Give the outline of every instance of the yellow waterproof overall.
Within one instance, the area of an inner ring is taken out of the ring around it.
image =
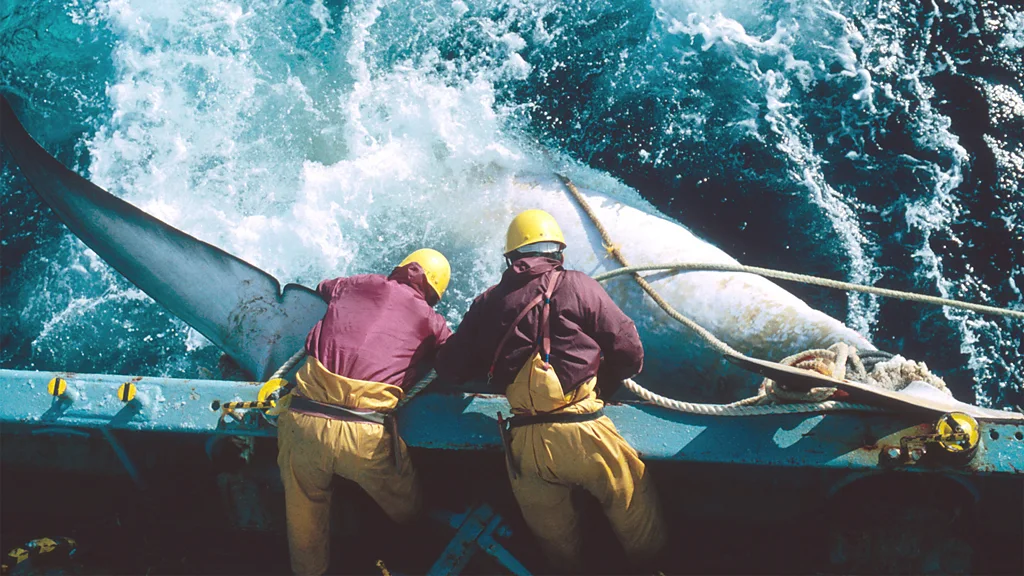
[[[395,522],[407,522],[417,514],[421,504],[419,485],[404,442],[398,442],[401,465],[397,467],[391,436],[384,426],[375,423],[331,419],[287,410],[280,417],[278,423],[279,464],[285,495],[287,530],[292,570],[296,575],[322,574],[327,570],[330,556],[329,540],[331,491],[331,481],[335,474],[358,483]],[[330,372],[316,358],[310,357],[296,375],[296,394],[314,401],[359,410],[390,411],[404,394],[400,387],[382,383],[349,379]]]
[[[581,540],[577,513],[572,504],[572,488],[583,488],[599,501],[626,553],[636,561],[650,560],[664,544],[665,536],[662,517],[654,488],[636,451],[621,437],[609,417],[602,416],[591,421],[574,423],[540,423],[511,428],[511,457],[515,470],[509,470],[512,489],[528,525],[537,537],[547,558],[558,568],[569,570],[578,568],[581,560]],[[514,415],[556,414],[592,414],[605,406],[595,393],[596,377],[591,378],[566,395],[554,370],[545,360],[550,350],[548,323],[549,298],[561,274],[555,272],[543,297],[528,305],[526,311],[543,302],[540,327],[542,333],[541,344],[507,389],[506,394]]]

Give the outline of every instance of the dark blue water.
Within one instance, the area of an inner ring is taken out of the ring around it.
[[[1024,310],[1024,142],[1024,11],[994,2],[803,1],[413,2],[44,1],[31,3],[3,0],[0,4],[0,85],[31,133],[64,163],[164,220],[231,251],[284,279],[311,284],[328,275],[376,270],[423,237],[447,238],[458,224],[421,216],[456,212],[445,204],[444,187],[487,171],[542,165],[533,141],[627,183],[667,214],[747,263]],[[103,264],[61,225],[5,157],[0,179],[2,239],[0,250],[0,366],[17,368],[189,376],[216,365],[218,351]],[[1020,322],[914,304],[787,285],[808,302],[870,336],[879,347],[928,363],[963,400],[1004,408],[1024,404],[1024,327]],[[456,321],[472,296],[493,279],[476,273],[489,267],[462,253],[444,313]]]

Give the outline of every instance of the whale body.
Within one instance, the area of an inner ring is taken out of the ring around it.
[[[188,235],[111,194],[61,164],[28,135],[5,98],[0,96],[2,141],[29,182],[74,234],[132,283],[209,340],[253,375],[263,380],[303,346],[305,336],[327,307],[309,287],[281,283],[268,273],[215,246]],[[863,350],[875,348],[866,338],[838,320],[820,312],[771,281],[752,274],[725,272],[690,272],[678,274],[648,274],[647,279],[666,301],[735,349],[756,358],[778,359],[809,348],[825,348],[841,340]],[[618,305],[634,320],[645,346],[645,365],[638,381],[652,390],[687,399],[738,398],[752,394],[760,378],[731,364],[693,332],[666,315],[629,276],[609,280],[604,286]],[[490,243],[498,260],[506,225],[517,212],[539,207],[551,213],[561,225],[568,245],[565,266],[593,275],[619,268],[594,224],[555,174],[510,174],[489,179],[482,193],[501,200],[498,205],[459,224],[469,238]],[[633,265],[689,262],[737,264],[736,260],[638,198],[626,199],[588,187],[579,181],[581,195]]]

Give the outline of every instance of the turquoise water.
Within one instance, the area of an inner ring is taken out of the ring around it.
[[[33,135],[58,158],[99,185],[186,231],[236,254],[282,279],[312,285],[325,276],[384,270],[415,244],[432,241],[450,250],[456,273],[442,312],[455,324],[473,296],[495,279],[499,267],[457,237],[458,214],[482,213],[501,198],[480,197],[477,206],[452,205],[444,193],[500,171],[544,169],[549,152],[621,180],[675,218],[745,263],[1024,309],[1024,142],[1024,11],[994,2],[937,2],[911,8],[896,0],[731,2],[669,0],[589,2],[340,2],[80,0],[27,2],[0,1],[0,85]],[[0,179],[3,235],[0,257],[0,366],[191,377],[217,365],[218,351],[106,266],[61,225],[5,157]],[[1005,408],[1024,403],[1024,326],[975,314],[797,287],[792,291],[871,337],[881,347],[928,363],[965,400]]]

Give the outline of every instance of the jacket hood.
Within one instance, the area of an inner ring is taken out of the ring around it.
[[[502,277],[502,282],[512,281],[525,283],[552,270],[558,269],[562,269],[562,263],[557,260],[541,256],[530,256],[532,257],[521,258],[513,262],[511,266],[507,268]]]
[[[431,306],[436,305],[440,298],[428,282],[425,272],[419,263],[412,262],[404,266],[396,267],[387,278],[393,280],[412,288],[423,297],[426,302]]]

